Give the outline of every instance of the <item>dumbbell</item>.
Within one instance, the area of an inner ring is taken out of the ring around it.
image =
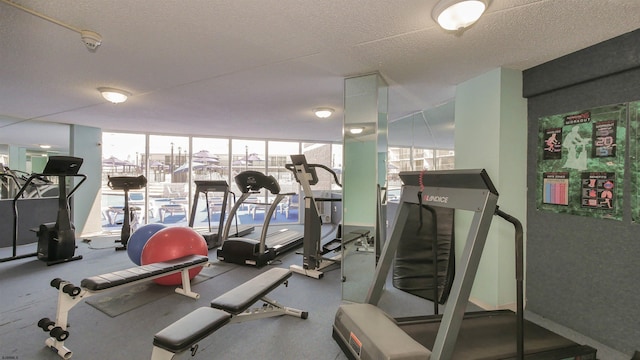
[[[38,328],[39,326],[43,331],[47,332],[51,331],[54,327],[55,326],[55,322],[46,317],[41,319],[40,319],[37,324]]]
[[[50,330],[50,336],[54,338],[58,341],[65,341],[69,336],[69,332],[65,330],[58,326],[57,326]]]
[[[74,297],[80,294],[81,290],[81,288],[73,285],[74,284],[69,283],[65,285],[64,286],[62,290],[65,293],[73,297]]]
[[[67,294],[73,297],[74,297],[80,294],[81,290],[81,288],[73,285],[74,284],[68,283],[63,286],[62,291]],[[60,287],[61,283],[66,282],[60,278],[56,278],[51,281],[50,285],[55,288],[60,289]]]
[[[57,289],[59,289],[61,283],[65,281],[59,278],[54,278],[50,283],[51,286]]]

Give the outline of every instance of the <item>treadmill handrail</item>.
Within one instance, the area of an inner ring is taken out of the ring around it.
[[[458,169],[454,170],[417,171],[408,171],[400,172],[399,175],[404,185],[409,185],[425,187],[447,188],[456,189],[486,189],[495,195],[499,195],[497,190],[487,173],[485,169]]]

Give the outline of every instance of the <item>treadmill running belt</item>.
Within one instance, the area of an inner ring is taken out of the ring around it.
[[[452,359],[516,359],[516,317],[513,312],[505,310],[487,312],[467,313],[462,324]],[[581,360],[595,360],[595,349],[577,344],[561,336],[525,320],[524,328],[525,340],[525,359],[547,359],[551,360],[566,359],[572,359],[579,355]],[[440,322],[440,315],[421,318],[409,319],[397,319],[400,327],[415,340],[432,350]]]

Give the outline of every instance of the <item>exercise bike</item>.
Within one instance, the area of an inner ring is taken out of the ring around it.
[[[124,190],[124,206],[122,210],[124,217],[120,240],[116,240],[116,242],[120,242],[123,246],[116,247],[116,250],[126,250],[132,227],[134,228],[134,232],[137,227],[139,222],[137,215],[135,211],[132,212],[129,206],[129,190],[136,190],[144,188],[147,184],[147,179],[142,175],[136,177],[126,176],[114,177],[108,176],[108,186],[113,190]]]

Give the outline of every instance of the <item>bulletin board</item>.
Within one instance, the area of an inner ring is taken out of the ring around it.
[[[537,203],[537,210],[573,214],[583,216],[621,220],[623,216],[623,192],[622,181],[624,174],[628,104],[613,105],[539,118],[539,141]]]
[[[630,170],[632,175],[631,178],[631,220],[636,223],[640,222],[640,141],[640,101],[629,103],[630,141]]]

